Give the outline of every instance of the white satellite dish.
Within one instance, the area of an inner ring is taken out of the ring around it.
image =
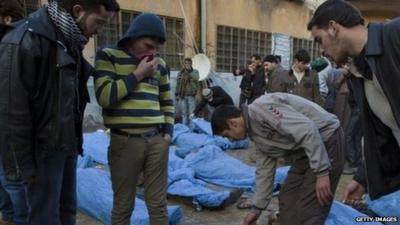
[[[209,59],[208,58],[205,54],[196,54],[192,59],[192,64],[193,68],[199,71],[199,81],[205,80],[208,76],[210,72],[211,68],[211,64]]]

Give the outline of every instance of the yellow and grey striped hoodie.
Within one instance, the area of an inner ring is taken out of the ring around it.
[[[103,107],[103,117],[105,126],[114,129],[143,128],[161,125],[164,133],[172,135],[174,120],[174,108],[170,88],[170,83],[164,61],[160,59],[157,71],[150,77],[146,78],[139,82],[133,74],[140,61],[137,57],[131,55],[120,47],[116,46],[102,49],[98,51],[96,56],[95,67],[96,71],[94,77],[96,95],[98,103]]]

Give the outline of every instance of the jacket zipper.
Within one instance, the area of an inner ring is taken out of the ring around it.
[[[18,162],[17,157],[15,151],[15,150],[16,149],[12,148],[13,157],[15,164],[16,174],[19,179],[21,176],[21,172]]]

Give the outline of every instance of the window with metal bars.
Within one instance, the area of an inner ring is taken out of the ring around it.
[[[168,17],[164,16],[159,16],[165,24],[167,36],[166,42],[160,46],[159,51],[160,57],[164,59],[170,68],[178,70],[181,69],[184,55],[184,30],[183,32],[184,25],[183,20],[179,18]],[[97,49],[103,48],[109,45],[113,45],[125,34],[134,18],[141,13],[140,12],[134,11],[121,10],[120,14],[109,20],[104,29],[102,33],[98,35],[97,40]]]
[[[315,42],[313,40],[297,38],[292,38],[292,52],[293,56],[298,50],[303,49],[307,50],[309,52],[311,59],[311,61],[318,57],[319,55],[319,45]]]
[[[239,67],[244,67],[248,59],[254,54],[259,54],[260,56],[264,56],[271,53],[272,43],[272,34],[267,32],[257,31],[227,26],[223,26],[217,25],[217,53],[216,57],[217,61],[217,71],[226,72],[230,72]]]
[[[102,34],[97,35],[96,44],[97,42],[97,49],[100,49],[106,47],[111,46],[116,44],[120,36],[119,35],[119,31],[118,18],[119,17],[115,16],[113,17],[108,19],[107,23],[105,24],[101,33]]]

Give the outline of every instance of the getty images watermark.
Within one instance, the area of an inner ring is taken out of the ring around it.
[[[393,216],[381,217],[375,217],[363,216],[359,216],[361,217],[356,217],[355,220],[357,222],[379,222],[390,223],[394,223],[400,221],[400,217]]]

